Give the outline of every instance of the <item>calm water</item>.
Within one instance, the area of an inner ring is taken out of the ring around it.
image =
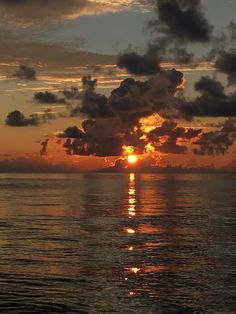
[[[235,293],[235,241],[236,175],[146,174],[142,175],[112,174],[38,175],[0,174],[0,313],[154,313],[197,313],[236,312]]]

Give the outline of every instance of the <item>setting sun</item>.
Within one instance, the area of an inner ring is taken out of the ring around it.
[[[135,155],[129,155],[127,159],[130,164],[132,164],[136,163],[138,159],[137,158]]]

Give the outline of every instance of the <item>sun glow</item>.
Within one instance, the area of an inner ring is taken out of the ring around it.
[[[136,156],[134,155],[130,155],[127,157],[128,163],[133,164],[135,164],[137,161],[138,160]]]

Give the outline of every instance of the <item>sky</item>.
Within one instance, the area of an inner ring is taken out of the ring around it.
[[[137,155],[138,167],[155,166],[212,167],[236,170],[236,96],[235,92],[236,76],[236,26],[235,22],[236,2],[231,0],[151,0],[118,0],[113,2],[80,0],[18,0],[0,0],[1,21],[0,26],[0,111],[0,171],[68,171],[81,171],[94,170],[105,167],[127,167],[127,155]]]

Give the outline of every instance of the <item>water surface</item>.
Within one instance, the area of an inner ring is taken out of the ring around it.
[[[235,293],[235,245],[236,175],[208,174],[76,174],[0,174],[0,313],[188,313],[236,312]]]

